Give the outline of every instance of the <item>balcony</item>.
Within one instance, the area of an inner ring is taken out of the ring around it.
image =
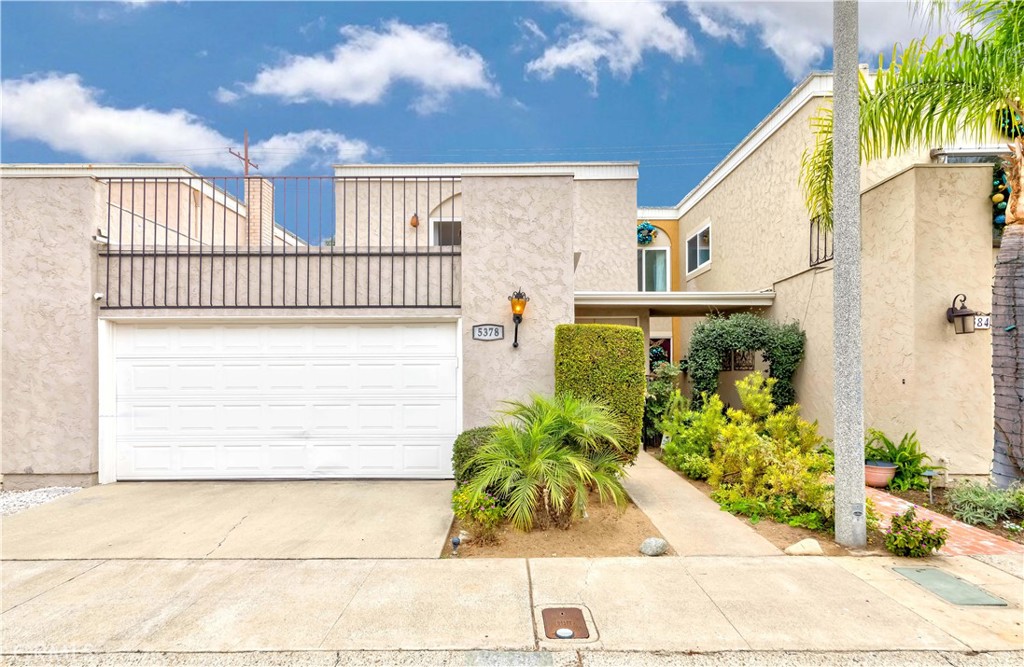
[[[107,178],[101,181],[106,191],[105,226],[98,234],[103,309],[282,308],[459,308],[461,293],[461,179],[457,177],[187,177]]]

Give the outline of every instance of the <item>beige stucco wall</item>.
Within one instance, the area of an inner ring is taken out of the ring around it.
[[[862,326],[864,346],[865,423],[898,438],[915,429],[927,451],[956,475],[986,475],[991,455],[992,419],[990,333],[983,330],[969,336],[956,336],[944,315],[955,293],[967,293],[969,306],[982,313],[991,310],[992,261],[990,210],[986,198],[989,186],[990,165],[918,165],[866,189],[862,196]],[[776,212],[768,215],[776,227],[762,235],[764,252],[741,261],[729,246],[737,236],[732,228],[746,223],[725,221],[713,243],[713,267],[688,284],[710,290],[775,288],[777,297],[766,315],[779,322],[797,321],[807,334],[806,358],[795,376],[797,398],[807,418],[818,421],[822,434],[833,435],[832,262],[813,268],[808,266],[807,241],[793,232],[794,227],[806,235],[806,218],[797,218],[799,208],[791,213],[789,225]],[[755,207],[777,212],[789,195],[772,186],[773,197],[757,196]],[[723,205],[716,189],[699,215],[715,216],[713,204]],[[683,339],[687,341],[697,318],[683,319]],[[773,267],[763,255],[779,255],[780,265]],[[786,238],[800,253],[778,246]],[[723,385],[735,378],[723,376]],[[789,206],[803,206],[795,199]]]
[[[94,480],[97,467],[96,441],[98,426],[97,375],[97,304],[93,301],[96,254],[90,238],[95,232],[96,220],[106,220],[105,188],[90,178],[2,179],[2,324],[2,411],[0,467],[6,488],[18,488],[27,476],[48,483],[82,483]]]
[[[431,245],[430,220],[463,220],[462,181],[457,177],[434,178],[420,178],[384,177],[380,178],[352,178],[338,179],[335,183],[335,230],[336,246],[347,248],[421,248]],[[414,227],[409,223],[415,214],[419,225]]]
[[[151,249],[148,259],[120,257],[89,240],[108,220],[108,186],[90,178],[11,178],[3,181],[3,288],[2,423],[4,483],[14,487],[52,483],[60,476],[74,483],[94,483],[97,466],[98,392],[98,317],[115,321],[157,317],[186,320],[242,317],[268,319],[456,318],[462,317],[464,424],[468,427],[489,423],[504,399],[526,399],[530,393],[554,391],[554,327],[574,320],[574,252],[614,249],[599,272],[591,274],[591,289],[636,289],[635,238],[628,224],[635,212],[635,181],[579,182],[568,176],[465,177],[455,197],[441,200],[454,214],[431,205],[438,216],[464,218],[462,258],[431,256],[429,279],[423,250],[406,259],[370,256],[350,257],[304,248],[287,260],[232,247],[227,255],[197,254],[194,242],[184,256]],[[520,332],[521,347],[512,349],[513,328],[507,296],[522,287],[531,298]],[[272,275],[277,305],[301,306],[293,310],[234,308],[260,289],[268,296]],[[360,309],[301,308],[308,300],[327,299],[332,286]],[[472,324],[505,324],[506,340],[496,342],[472,341]],[[390,307],[392,292],[396,303],[437,305],[444,307],[431,310]],[[177,303],[232,308],[139,308],[173,305]],[[590,226],[582,238],[574,232],[578,223]],[[605,232],[613,227],[627,230],[605,239]],[[119,309],[99,310],[103,304],[123,306]]]
[[[629,224],[636,220],[636,180],[578,180],[572,194],[572,219],[576,222],[572,230],[553,214],[548,221],[550,233],[568,234],[574,245],[574,251],[582,253],[576,271],[575,290],[580,291],[636,291],[636,239],[635,224]]]
[[[98,224],[103,233],[115,244],[142,246],[186,245],[190,240],[209,245],[248,245],[249,233],[245,207],[197,178],[175,179],[110,179],[99,182],[105,199],[109,201]],[[269,244],[271,239],[264,233],[262,243]]]
[[[526,399],[531,392],[554,392],[554,329],[557,324],[573,322],[573,178],[553,177],[465,177],[463,183],[464,211],[462,276],[464,427],[469,428],[489,423],[504,399]],[[531,297],[520,330],[520,348],[512,348],[513,325],[507,296],[520,287]],[[471,326],[486,323],[505,324],[506,340],[486,342],[471,340]]]

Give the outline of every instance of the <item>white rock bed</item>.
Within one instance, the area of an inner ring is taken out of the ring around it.
[[[7,516],[81,490],[81,487],[48,487],[26,491],[0,491],[0,515]]]

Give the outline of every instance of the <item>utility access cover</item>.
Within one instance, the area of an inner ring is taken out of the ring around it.
[[[893,567],[895,572],[913,581],[934,594],[955,605],[972,606],[1008,606],[1007,602],[990,594],[981,588],[936,568],[926,567]]]
[[[547,608],[542,610],[542,619],[546,638],[551,639],[561,639],[565,638],[578,639],[588,639],[590,635],[581,609],[568,608]],[[558,632],[561,628],[571,630],[573,634],[569,637],[559,636]]]

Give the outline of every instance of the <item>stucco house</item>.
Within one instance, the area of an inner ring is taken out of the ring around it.
[[[715,311],[761,310],[771,305],[774,294],[758,292],[652,294],[637,290],[636,163],[339,166],[332,177],[204,178],[172,165],[6,165],[0,168],[3,226],[2,475],[5,489],[127,480],[364,477],[451,478],[451,445],[460,430],[489,422],[503,400],[554,389],[553,340],[556,323],[626,318],[646,328],[651,315],[701,315]],[[530,298],[523,322],[514,325],[508,297],[520,289]]]
[[[964,294],[970,308],[984,315],[990,312],[995,258],[991,201],[993,157],[1005,153],[1005,145],[940,147],[867,164],[862,170],[862,319],[866,425],[896,436],[915,430],[927,452],[953,476],[987,476],[992,464],[993,414],[991,330],[979,328],[971,335],[956,335],[945,314],[957,294]],[[662,233],[640,251],[669,267],[668,275],[640,288],[690,292],[770,290],[776,296],[764,315],[780,322],[797,321],[807,334],[806,357],[795,377],[797,396],[806,417],[818,421],[822,433],[831,438],[833,429],[832,338],[832,235],[808,218],[799,181],[801,155],[813,142],[810,118],[831,99],[832,75],[818,72],[809,76],[691,191],[674,206],[638,208],[637,221],[649,221]],[[653,339],[669,339],[672,362],[686,357],[691,330],[700,318],[652,318],[649,325]],[[733,371],[721,375],[720,389],[726,402],[738,403],[731,383],[746,373]]]

